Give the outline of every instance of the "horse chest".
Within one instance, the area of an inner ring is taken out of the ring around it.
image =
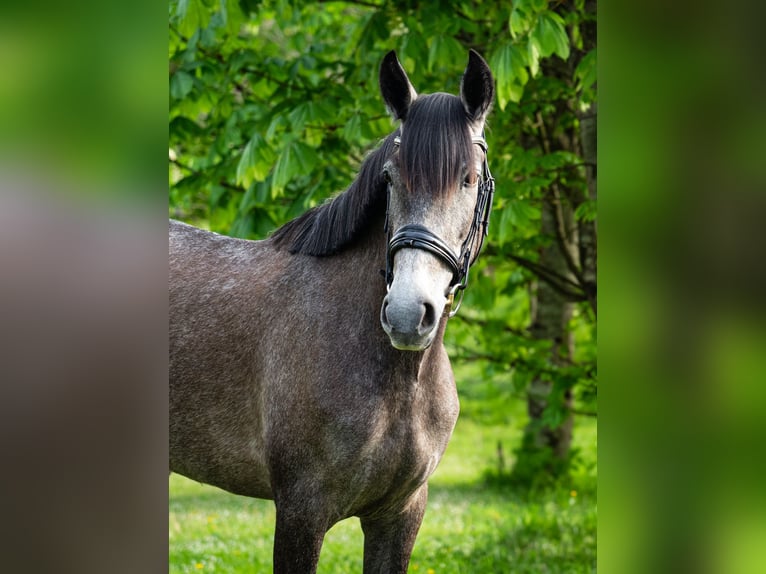
[[[370,420],[364,442],[357,453],[357,465],[351,465],[346,485],[352,498],[363,506],[374,501],[385,501],[392,503],[407,497],[425,483],[437,467],[449,440],[457,415],[456,404],[454,408],[439,408],[436,413],[429,413],[422,408],[419,413],[403,412],[399,409],[380,409]]]

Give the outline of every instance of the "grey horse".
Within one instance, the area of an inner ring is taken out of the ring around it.
[[[268,240],[252,241],[226,237],[171,220],[169,260],[170,414],[170,470],[241,495],[275,500],[276,510],[274,573],[315,573],[324,535],[335,522],[358,515],[364,534],[364,573],[405,573],[427,500],[427,481],[443,455],[458,416],[459,404],[452,369],[442,341],[455,293],[465,286],[468,267],[478,255],[489,209],[481,198],[488,174],[483,129],[494,96],[493,78],[485,60],[471,50],[458,96],[441,93],[418,96],[393,51],[385,56],[380,69],[380,90],[391,115],[401,123],[362,164],[359,175],[343,193],[281,227]]]

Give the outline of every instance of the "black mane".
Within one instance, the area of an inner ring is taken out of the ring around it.
[[[277,248],[287,247],[290,252],[316,256],[325,256],[337,253],[360,235],[368,226],[375,215],[385,211],[386,191],[386,183],[382,175],[383,166],[395,148],[394,139],[398,134],[398,130],[386,138],[380,147],[369,154],[363,163],[358,176],[345,191],[331,200],[310,210],[279,228],[274,232],[271,238]]]
[[[410,108],[399,148],[399,158],[401,175],[408,190],[432,194],[445,193],[455,188],[462,180],[466,166],[471,165],[473,150],[468,117],[459,97],[438,93],[418,97]],[[401,131],[397,130],[385,139],[379,148],[370,153],[363,163],[358,176],[345,191],[331,200],[310,210],[276,230],[270,238],[278,249],[287,248],[290,252],[316,256],[325,256],[338,253],[360,236],[375,217],[385,212],[386,184],[382,174],[383,166],[392,155],[396,145],[394,141]]]

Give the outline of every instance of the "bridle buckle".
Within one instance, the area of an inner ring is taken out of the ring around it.
[[[449,318],[454,317],[457,313],[462,303],[464,292],[464,283],[457,283],[448,291],[446,301],[444,308],[443,315]],[[455,295],[458,291],[460,295],[455,306]]]

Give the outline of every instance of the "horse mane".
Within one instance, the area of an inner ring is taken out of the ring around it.
[[[337,253],[353,241],[368,228],[375,215],[384,213],[386,198],[386,183],[382,174],[383,166],[395,148],[394,140],[400,130],[396,130],[385,139],[380,147],[371,152],[363,162],[358,176],[346,190],[332,199],[311,209],[277,229],[271,236],[271,240],[278,249],[287,247],[290,253],[298,253],[315,256],[325,256]]]
[[[418,96],[409,110],[404,131],[400,136],[399,151],[400,172],[406,189],[430,194],[446,193],[457,188],[473,158],[473,148],[469,126],[469,118],[459,97],[444,93]],[[385,139],[380,147],[369,154],[363,163],[358,176],[346,190],[327,202],[311,209],[302,215],[278,228],[271,236],[271,240],[278,249],[287,248],[292,255],[297,253],[315,256],[328,256],[342,251],[366,230],[376,215],[381,215],[385,212],[386,184],[382,172],[384,164],[392,155],[396,146],[395,139],[402,131],[398,129]]]

